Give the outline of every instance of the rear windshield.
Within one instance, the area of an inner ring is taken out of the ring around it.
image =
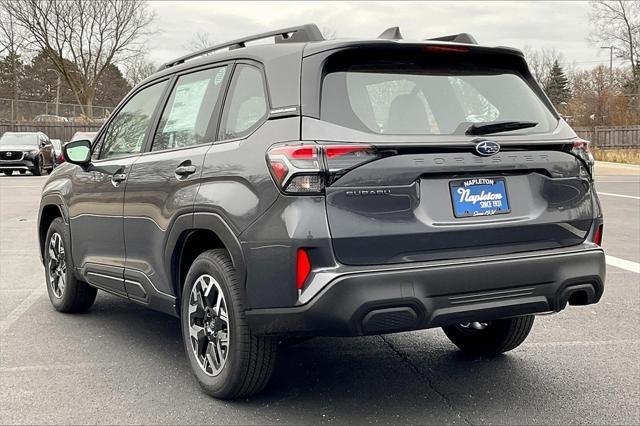
[[[474,62],[471,57],[464,54],[430,55],[420,52],[424,58],[406,60],[377,58],[359,63],[353,60],[341,60],[328,66],[323,80],[321,99],[321,119],[353,129],[379,134],[406,135],[445,135],[464,134],[471,124],[501,121],[526,121],[539,123],[534,127],[499,133],[504,135],[547,132],[553,130],[557,124],[557,119],[520,74],[515,69],[488,64],[486,59]]]
[[[38,146],[39,140],[38,136],[34,134],[25,134],[9,133],[5,133],[0,139],[0,146],[21,145],[29,145]]]

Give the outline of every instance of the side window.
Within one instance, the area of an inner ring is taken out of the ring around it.
[[[266,91],[261,71],[257,68],[249,65],[242,64],[237,67],[232,80],[230,93],[225,104],[219,138],[223,140],[242,137],[249,134],[259,126],[267,114],[267,102]]]
[[[189,74],[179,77],[166,105],[157,131],[154,136],[152,151],[156,151],[190,146],[205,142],[205,134],[212,118],[215,107],[220,95],[227,67],[219,67]]]
[[[99,159],[105,159],[134,154],[141,152],[146,134],[154,111],[165,89],[167,81],[153,85],[144,89],[131,98],[110,122],[103,136],[103,140],[97,143],[102,145],[100,150]]]

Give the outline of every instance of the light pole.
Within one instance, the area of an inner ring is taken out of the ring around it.
[[[613,54],[614,46],[601,46],[601,49],[609,49],[610,51],[610,65],[609,69],[610,85],[612,84],[613,80],[612,68],[613,64]]]
[[[60,72],[54,69],[48,69],[48,71],[52,71],[56,74],[57,78],[56,91],[55,115],[58,116],[59,112],[59,102],[60,92],[61,80],[61,76]]]

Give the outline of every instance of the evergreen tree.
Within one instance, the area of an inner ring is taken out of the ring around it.
[[[24,72],[24,64],[20,56],[12,53],[10,53],[3,58],[0,58],[0,98],[18,99],[21,94],[21,85],[25,77]]]
[[[554,105],[559,109],[562,104],[568,102],[571,97],[571,91],[568,80],[557,60],[554,62],[549,75],[548,81],[545,87],[545,91]]]

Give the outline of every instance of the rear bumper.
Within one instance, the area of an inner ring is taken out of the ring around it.
[[[563,310],[568,303],[582,305],[599,302],[604,289],[605,275],[605,259],[603,250],[592,244],[585,244],[563,252],[545,251],[446,263],[442,262],[402,268],[368,271],[351,271],[337,276],[306,304],[290,308],[256,309],[245,312],[250,326],[255,334],[326,335],[348,336],[385,333],[437,327],[452,324]]]

